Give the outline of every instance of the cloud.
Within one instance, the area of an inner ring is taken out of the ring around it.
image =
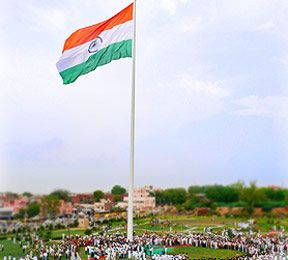
[[[218,100],[226,97],[230,95],[229,94],[228,90],[223,87],[223,82],[219,82],[215,81],[216,82],[208,81],[202,81],[193,79],[189,74],[185,73],[184,72],[181,76],[181,81],[183,85],[187,92],[190,96],[195,95],[208,98],[211,99]]]
[[[281,0],[272,1],[262,0],[248,1],[238,0],[232,1],[221,0],[209,4],[205,1],[199,2],[193,7],[193,2],[189,1],[188,6],[189,4],[190,15],[181,16],[177,25],[179,33],[188,33],[192,34],[199,33],[208,34],[215,33],[220,34],[224,32],[226,33],[237,32],[247,32],[251,31],[256,32],[274,32],[280,35],[286,34],[287,23],[287,19],[285,19],[288,8],[288,2]],[[171,9],[170,13],[175,13],[177,1],[172,1],[170,8]]]
[[[182,5],[187,3],[189,1],[187,0],[160,0],[162,8],[167,10],[170,15],[175,15],[178,7],[181,3]]]
[[[257,31],[272,31],[276,28],[276,24],[270,21],[271,22],[265,22],[261,24],[259,24],[259,26],[254,29]]]
[[[242,108],[234,110],[232,114],[243,116],[256,116],[272,118],[277,119],[288,119],[288,96],[269,96],[261,97],[251,95],[253,96],[248,96],[240,99],[234,100],[233,103]]]
[[[69,19],[68,20],[68,16],[67,9],[65,13],[61,9],[54,6],[39,6],[31,4],[30,5],[26,5],[27,10],[26,11],[25,20],[32,30],[42,30],[46,32],[51,32],[56,33],[63,29],[67,28]],[[28,19],[26,18],[29,17]]]
[[[63,140],[57,137],[53,137],[53,138],[40,142],[42,143],[34,144],[30,144],[18,142],[10,143],[6,143],[2,144],[2,149],[7,152],[5,152],[8,158],[6,159],[14,161],[15,159],[22,162],[25,161],[41,161],[41,160],[62,148],[64,144]]]
[[[196,80],[188,73],[182,73],[178,75],[172,76],[152,87],[139,88],[138,94],[141,98],[138,102],[137,107],[138,121],[137,128],[141,136],[153,136],[170,132],[173,132],[194,122],[200,121],[223,112],[225,108],[226,99],[230,94],[225,85],[224,82],[218,81]]]

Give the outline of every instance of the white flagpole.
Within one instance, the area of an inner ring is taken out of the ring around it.
[[[129,176],[128,205],[128,219],[127,236],[129,241],[132,242],[133,240],[133,201],[134,179],[134,151],[135,129],[135,84],[136,76],[135,78],[136,58],[136,0],[134,0],[133,13],[134,29],[133,33],[132,58],[132,80],[131,103],[131,118],[130,125],[131,123],[130,134],[131,134],[130,139],[130,172]]]

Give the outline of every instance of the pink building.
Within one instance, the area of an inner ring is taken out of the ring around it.
[[[114,204],[113,202],[108,199],[102,199],[98,202],[95,202],[93,205],[94,211],[98,213],[110,211],[112,208]]]
[[[18,197],[20,198],[10,199],[4,199],[2,202],[2,207],[5,208],[13,208],[13,214],[17,214],[21,209],[26,207],[29,202],[29,199],[26,197]]]
[[[70,214],[72,213],[74,208],[72,203],[70,202],[66,202],[63,200],[60,201],[59,214],[62,215],[66,214]]]
[[[155,210],[156,206],[156,202],[155,197],[153,197],[149,194],[153,191],[153,187],[151,186],[145,186],[143,187],[134,189],[134,194],[133,198],[134,206],[134,211],[138,212],[141,211],[141,212],[146,211],[151,211]],[[127,209],[128,205],[128,196],[126,195],[123,200],[123,202],[119,202],[116,206],[124,209]]]

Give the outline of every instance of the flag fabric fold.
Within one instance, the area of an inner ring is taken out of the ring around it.
[[[56,65],[64,84],[69,84],[75,81],[79,76],[84,75],[94,70],[98,67],[106,64],[118,59],[128,57],[132,57],[133,20],[133,4],[130,5],[111,18],[103,22],[80,29],[71,34],[69,38],[65,42],[62,55]]]

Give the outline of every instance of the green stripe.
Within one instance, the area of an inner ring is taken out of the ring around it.
[[[113,60],[117,60],[121,58],[132,57],[132,39],[127,40],[112,44],[103,49],[102,49],[93,55],[89,57],[87,61],[60,72],[64,84],[69,84],[75,81],[79,76],[84,75],[94,70],[98,67],[109,63]]]

